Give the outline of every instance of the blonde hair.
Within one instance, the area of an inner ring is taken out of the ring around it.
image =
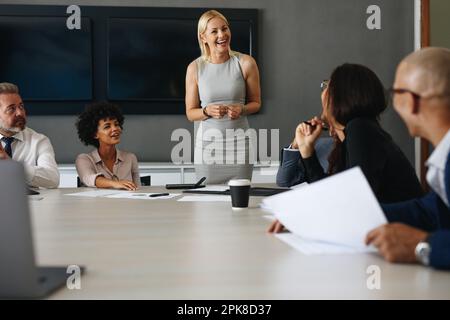
[[[6,82],[2,82],[1,84],[0,82],[0,94],[19,94],[19,90],[17,86],[14,84]]]
[[[219,12],[215,10],[210,10],[203,13],[198,22],[198,26],[197,31],[198,41],[201,52],[201,57],[205,60],[209,60],[210,58],[210,53],[211,55],[210,49],[207,44],[202,41],[201,36],[202,35],[206,32],[208,22],[212,19],[217,17],[221,18],[229,27],[229,23],[225,16]],[[235,54],[234,52],[230,50],[230,56]]]

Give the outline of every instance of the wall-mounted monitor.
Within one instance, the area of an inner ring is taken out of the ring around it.
[[[66,23],[72,14],[66,12],[68,6],[26,5],[0,5],[0,81],[17,83],[29,115],[79,114],[88,102],[109,100],[118,103],[126,114],[184,114],[185,76],[188,64],[200,55],[196,34],[197,22],[201,15],[211,8],[189,8],[80,6],[81,29],[68,30]],[[230,9],[219,9],[230,22],[232,34],[232,50],[250,54],[257,59],[257,41],[258,9]]]
[[[108,39],[109,43],[108,70],[108,98],[114,100],[138,100],[179,101],[184,99],[185,93],[185,77],[188,64],[201,55],[196,35],[197,29],[197,19],[162,19],[152,18],[148,19],[112,18],[109,22]],[[252,25],[250,21],[229,20],[230,28],[232,33],[231,46],[233,50],[248,54],[252,53],[251,40]]]
[[[92,100],[92,76],[91,33],[90,22],[88,18],[83,18],[81,30],[69,30],[66,26],[66,18],[58,17],[0,16],[0,35],[1,39],[0,52],[0,81],[12,82],[19,86],[21,95],[24,100]]]

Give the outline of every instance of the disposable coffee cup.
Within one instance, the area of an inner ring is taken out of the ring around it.
[[[248,207],[251,182],[247,179],[233,179],[229,181],[229,182],[232,204],[232,210],[240,210],[244,209]]]

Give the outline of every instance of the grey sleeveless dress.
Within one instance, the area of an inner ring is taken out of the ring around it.
[[[233,120],[226,115],[220,119],[211,118],[201,121],[198,126],[195,142],[194,155],[194,163],[197,178],[206,177],[209,184],[216,184],[227,183],[231,178],[252,179],[253,162],[250,158],[249,153],[252,142],[248,134],[249,125],[246,116]],[[199,57],[196,61],[198,73],[198,81],[199,95],[202,109],[211,104],[246,104],[246,85],[239,62],[240,54],[235,52],[231,55],[229,60],[220,64],[213,64]],[[252,147],[252,158],[255,153]]]

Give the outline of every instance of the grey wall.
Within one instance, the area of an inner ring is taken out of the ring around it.
[[[450,48],[450,1],[446,0],[430,0],[430,41],[432,46],[438,46],[443,47]]]
[[[259,8],[259,56],[258,63],[260,68],[263,104],[261,114],[249,116],[251,125],[256,128],[280,128],[280,144],[290,143],[294,129],[299,121],[320,114],[320,81],[327,78],[336,65],[346,62],[362,63],[372,68],[379,76],[386,87],[390,87],[394,78],[395,67],[402,57],[414,49],[413,25],[413,0],[277,0],[229,0],[225,1],[213,0],[204,1],[172,0],[142,1],[135,0],[121,1],[114,0],[104,1],[89,1],[77,0],[78,5],[148,6],[178,7],[231,8]],[[173,129],[184,127],[193,131],[193,124],[187,121],[184,115],[148,116],[127,115],[126,120],[122,148],[137,153],[140,161],[170,161],[170,151],[174,143],[169,140]],[[74,123],[75,116],[34,116],[29,119],[29,126],[49,136],[55,148],[59,163],[72,163],[76,155],[87,150],[77,139]],[[414,144],[400,119],[391,109],[383,115],[383,125],[392,135],[412,162],[414,158]],[[366,28],[366,7],[374,3],[381,7],[382,30],[370,31]],[[10,1],[0,0],[0,3],[70,5],[73,1],[24,0]],[[187,37],[195,37],[195,34],[186,34]]]

